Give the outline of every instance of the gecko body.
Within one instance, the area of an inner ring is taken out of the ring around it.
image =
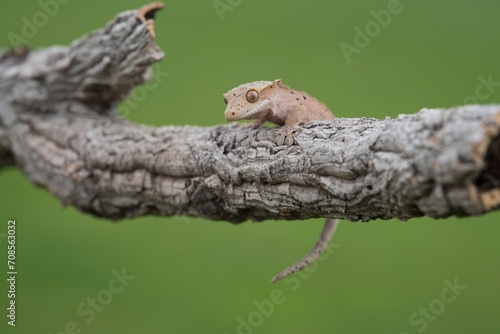
[[[224,115],[227,121],[236,121],[246,119],[252,119],[256,120],[255,125],[261,125],[266,121],[279,125],[283,125],[277,136],[277,144],[282,145],[286,142],[287,145],[293,145],[293,138],[292,134],[299,124],[315,120],[331,120],[335,118],[331,111],[322,103],[308,94],[303,92],[294,90],[283,84],[280,79],[273,81],[259,81],[243,84],[227,92],[224,96],[224,100],[227,105]]]
[[[260,126],[266,121],[283,126],[278,131],[276,141],[278,145],[293,145],[293,133],[300,124],[315,120],[331,120],[335,118],[333,114],[323,103],[306,93],[292,89],[284,84],[279,80],[273,81],[257,81],[240,85],[224,94],[224,100],[227,106],[224,114],[227,121],[235,121],[249,119],[255,120],[255,126]],[[338,224],[338,220],[327,218],[323,227],[319,239],[307,255],[275,276],[271,281],[273,283],[286,277],[302,269],[321,255],[328,245]]]

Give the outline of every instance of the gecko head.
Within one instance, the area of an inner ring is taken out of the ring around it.
[[[257,119],[262,118],[267,112],[271,111],[274,105],[273,97],[276,90],[281,87],[281,80],[276,80],[274,81],[257,81],[240,85],[224,94],[224,101],[227,106],[224,114],[227,121],[236,121],[246,119]]]

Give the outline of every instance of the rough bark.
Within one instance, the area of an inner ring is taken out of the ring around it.
[[[147,215],[187,215],[237,223],[247,220],[284,219],[303,219],[317,217],[335,217],[354,221],[392,218],[405,219],[426,215],[432,217],[477,215],[500,207],[500,105],[466,106],[449,109],[424,109],[414,115],[403,115],[395,119],[341,118],[328,122],[307,123],[295,135],[295,145],[278,147],[274,141],[276,129],[226,125],[211,127],[148,127],[130,123],[118,117],[115,106],[137,85],[149,79],[150,66],[164,56],[154,41],[152,18],[161,5],[156,3],[138,10],[121,13],[103,29],[77,40],[69,47],[54,47],[33,52],[20,48],[0,54],[0,168],[15,164],[35,184],[45,188],[64,203],[97,216],[114,219]]]

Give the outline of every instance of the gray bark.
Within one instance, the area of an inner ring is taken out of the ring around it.
[[[500,105],[466,106],[449,109],[424,109],[413,115],[403,115],[395,119],[339,118],[329,122],[314,122],[303,125],[295,135],[295,145],[288,147],[275,145],[276,129],[228,125],[209,127],[148,127],[127,122],[117,115],[116,104],[125,98],[135,86],[150,79],[150,65],[164,57],[154,40],[152,14],[160,7],[154,4],[139,10],[121,13],[104,28],[78,40],[69,47],[53,47],[33,52],[20,48],[0,54],[0,167],[16,166],[35,184],[46,189],[63,203],[100,217],[115,219],[145,215],[186,215],[238,223],[245,220],[286,219],[303,219],[317,217],[334,217],[353,221],[396,218],[404,220],[424,215],[435,218],[451,216],[478,215],[499,208],[500,202]]]

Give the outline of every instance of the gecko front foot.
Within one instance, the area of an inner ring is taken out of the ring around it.
[[[290,146],[294,144],[293,132],[292,128],[285,125],[280,129],[278,131],[276,138],[276,142],[278,146],[282,146],[286,143],[287,146]]]

